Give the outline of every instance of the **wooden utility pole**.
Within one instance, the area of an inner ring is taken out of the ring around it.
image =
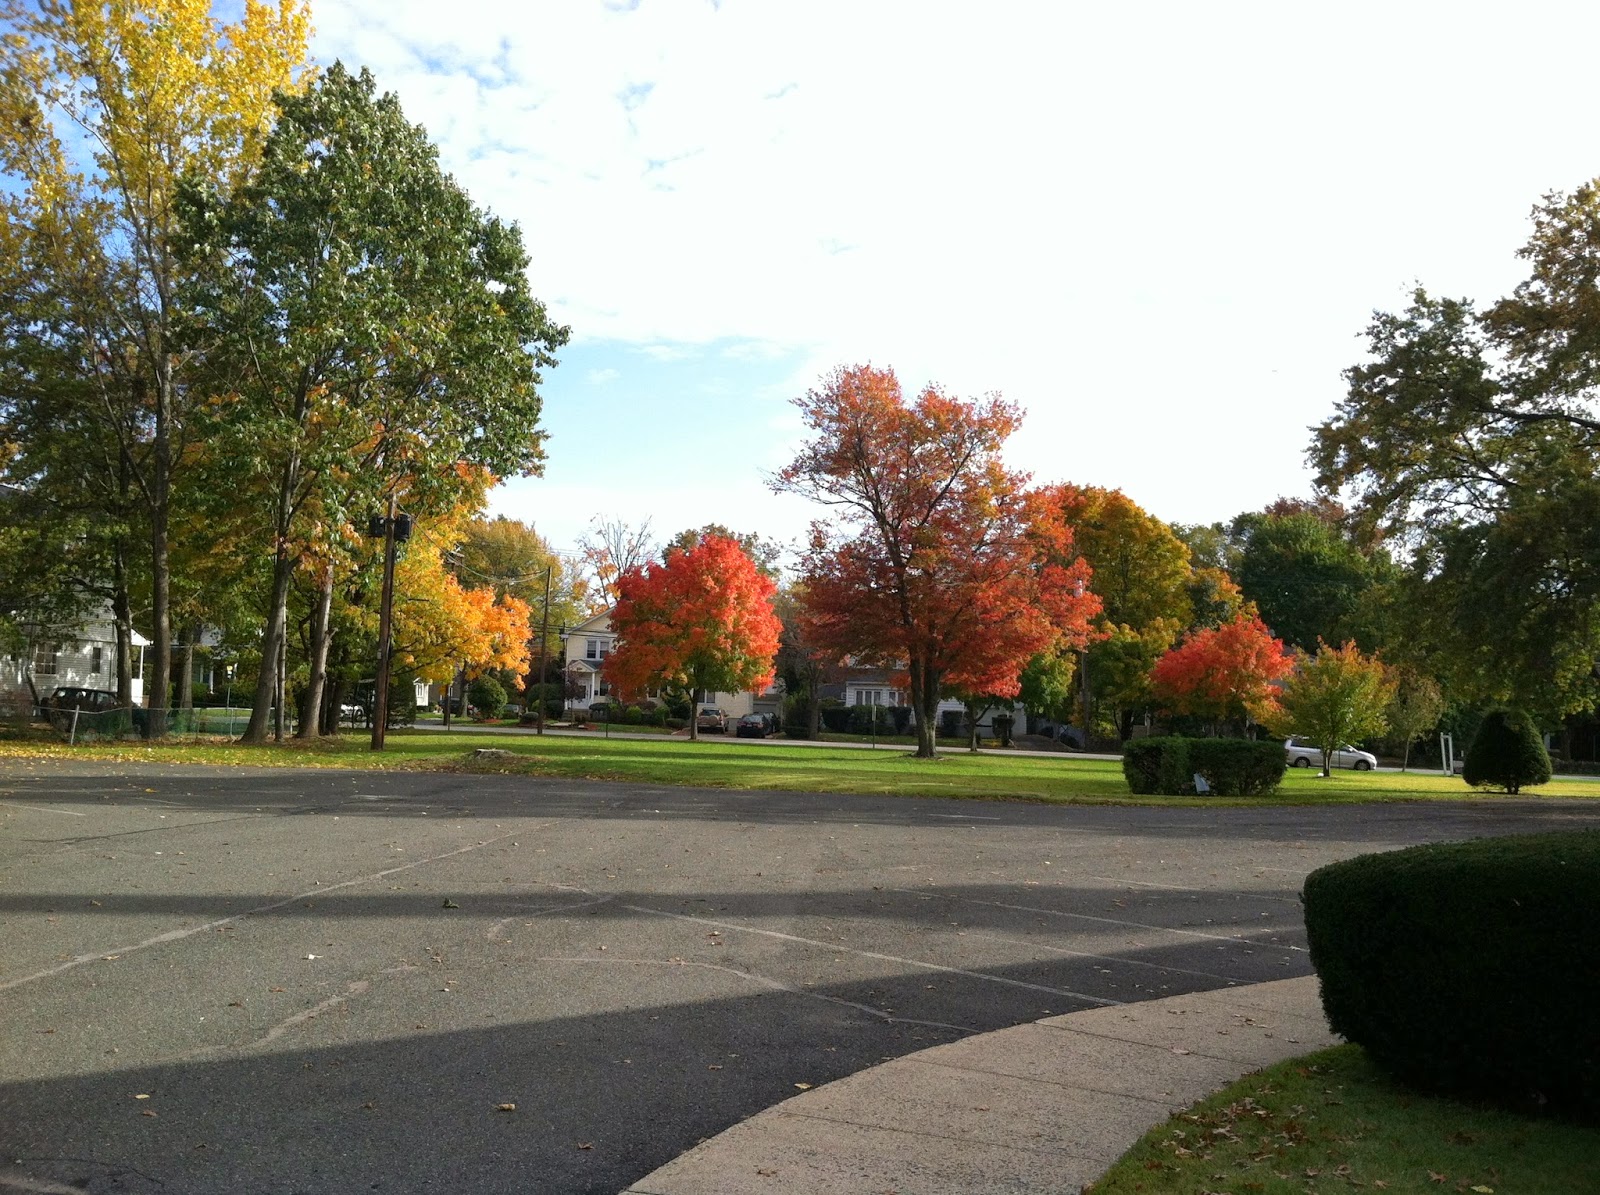
[[[545,729],[546,703],[544,691],[546,671],[550,592],[552,573],[552,565],[547,565],[545,572],[545,580],[539,656],[537,712],[536,717],[536,734],[542,735]]]
[[[384,562],[380,609],[379,652],[370,749],[376,751],[384,750],[388,708],[388,692],[391,668],[393,587],[396,551],[396,527],[397,499],[391,494],[386,518],[384,522]]]

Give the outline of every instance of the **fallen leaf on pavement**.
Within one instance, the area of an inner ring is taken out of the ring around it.
[[[794,1084],[794,1087],[803,1090],[809,1090],[812,1085],[808,1083],[798,1082]]]
[[[577,1142],[577,1148],[581,1150],[593,1150],[593,1142]]]
[[[500,1112],[512,1112],[516,1110],[517,1105],[513,1102],[499,1103],[496,1110]]]
[[[442,903],[441,907],[445,909],[457,909],[460,907],[457,903],[447,897]]]

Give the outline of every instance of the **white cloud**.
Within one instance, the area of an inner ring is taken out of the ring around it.
[[[1308,485],[1301,459],[1309,426],[1329,414],[1371,308],[1396,303],[1413,277],[1447,293],[1498,294],[1514,282],[1523,215],[1543,190],[1575,185],[1597,169],[1588,128],[1590,52],[1600,13],[1580,4],[1470,10],[1446,3],[1041,5],[1033,1],[867,5],[858,0],[650,2],[629,11],[602,4],[346,0],[319,11],[318,55],[368,64],[440,142],[444,159],[480,201],[523,223],[537,291],[580,340],[618,339],[657,360],[682,359],[686,345],[726,342],[725,352],[805,356],[781,382],[797,395],[840,360],[894,364],[909,389],[935,378],[959,394],[1001,389],[1031,411],[1013,456],[1041,476],[1114,484],[1168,518],[1215,519]]]
[[[615,380],[621,376],[621,372],[615,368],[590,369],[585,375],[585,379],[590,385],[600,386]]]

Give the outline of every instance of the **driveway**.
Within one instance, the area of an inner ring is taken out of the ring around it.
[[[1600,807],[1545,801],[1244,810],[1079,807],[659,788],[500,776],[14,764],[0,772],[0,1017],[0,1190],[122,1192],[615,1192],[704,1138],[795,1093],[909,1052],[1060,1013],[1309,973],[1297,895],[1304,873],[1334,858],[1423,841],[1600,823]]]

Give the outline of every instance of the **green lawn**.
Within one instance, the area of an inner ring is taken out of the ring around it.
[[[856,749],[794,746],[776,742],[664,739],[658,741],[525,735],[457,734],[418,728],[391,732],[386,753],[370,753],[365,732],[314,745],[246,747],[224,741],[158,744],[102,743],[71,746],[52,738],[0,738],[0,759],[58,758],[272,766],[369,767],[499,772],[715,787],[1035,800],[1052,802],[1213,805],[1351,803],[1398,800],[1458,799],[1477,795],[1458,779],[1423,773],[1401,774],[1341,771],[1324,780],[1311,769],[1289,769],[1278,795],[1256,799],[1137,797],[1128,792],[1119,763],[1063,756],[1044,758],[989,754],[945,754],[933,761],[915,760],[905,748]],[[1600,781],[1562,778],[1528,795],[1600,797]],[[492,746],[513,753],[509,760],[475,761],[472,750]]]
[[[1600,1130],[1421,1096],[1395,1084],[1376,1069],[1359,1047],[1346,1045],[1285,1062],[1243,1079],[1147,1133],[1104,1177],[1085,1189],[1095,1195],[1160,1195],[1210,1192],[1234,1195],[1328,1195],[1358,1190],[1410,1195],[1468,1192],[1483,1195],[1570,1195],[1595,1189]]]

